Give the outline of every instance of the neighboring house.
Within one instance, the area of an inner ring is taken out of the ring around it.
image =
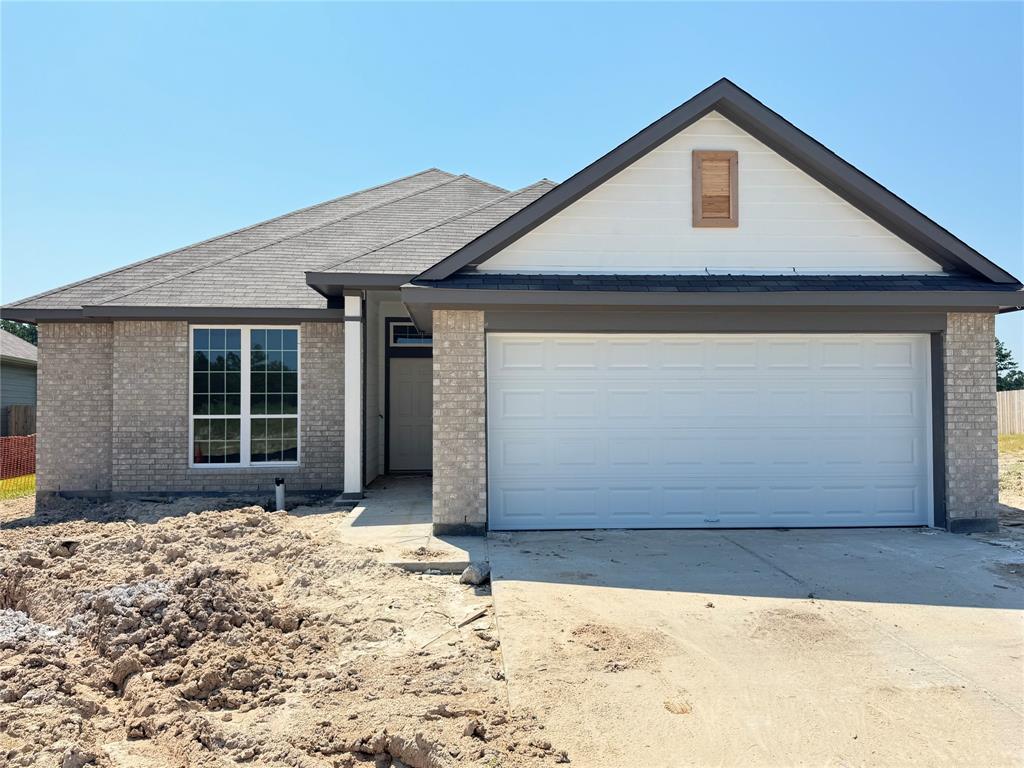
[[[40,323],[39,492],[149,494],[267,489],[279,475],[294,489],[341,491],[355,498],[381,473],[432,471],[435,531],[548,528],[935,525],[966,532],[993,527],[997,497],[994,317],[1024,303],[1019,281],[728,81],[719,81],[559,185],[543,180],[515,192],[434,169],[299,211],[9,305],[3,316]]]
[[[36,385],[37,351],[36,346],[5,330],[0,329],[0,434],[5,436],[11,434],[8,418],[8,408],[12,405],[36,405]]]

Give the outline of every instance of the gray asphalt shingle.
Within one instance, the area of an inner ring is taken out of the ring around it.
[[[505,194],[506,190],[466,176],[457,176],[434,168],[420,173],[299,210],[251,226],[10,304],[11,308],[72,309],[109,302],[139,306],[151,304],[232,306],[264,303],[268,306],[323,306],[319,296],[304,284],[303,271],[340,259],[346,254],[360,252],[374,243],[389,240],[402,231],[410,231]],[[283,292],[274,291],[274,283],[284,277],[289,287]],[[293,303],[298,297],[297,282],[301,284],[301,304]],[[423,194],[429,202],[412,203]],[[194,298],[188,292],[199,290]]]
[[[489,201],[474,209],[460,213],[446,220],[434,223],[416,232],[405,234],[393,241],[376,246],[368,251],[329,267],[322,271],[355,272],[371,272],[401,274],[416,274],[432,266],[529,204],[556,186],[552,181],[543,180],[532,185]]]
[[[5,330],[0,329],[0,357],[27,362],[36,363],[38,356],[38,350],[36,346]]]
[[[107,306],[186,306],[219,307],[223,306],[317,308],[326,306],[326,300],[306,285],[304,272],[321,270],[326,265],[364,252],[378,243],[391,240],[403,233],[417,230],[430,223],[447,218],[500,196],[496,189],[461,175],[429,189],[353,213],[341,220],[287,238],[230,258],[216,260],[211,263],[137,289],[128,294],[108,298],[103,304]]]

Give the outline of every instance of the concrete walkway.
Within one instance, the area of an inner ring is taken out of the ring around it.
[[[432,536],[431,481],[430,476],[387,476],[378,479],[366,490],[365,498],[356,504],[350,514],[339,520],[333,532],[343,541],[357,546],[382,549],[382,560],[415,571],[435,570],[445,573],[461,572],[471,561],[487,560],[487,539],[483,537]]]
[[[591,768],[642,766],[940,765],[1003,766],[1024,764],[1024,554],[938,531],[910,529],[869,530],[552,532],[491,535],[490,544],[494,598],[512,709],[538,714],[550,743],[568,751],[573,763]]]

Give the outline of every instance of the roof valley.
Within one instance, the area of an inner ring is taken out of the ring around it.
[[[318,271],[329,272],[391,246],[411,239],[453,222],[459,220],[516,197],[543,185],[555,186],[554,183],[545,179],[517,190],[508,192],[494,199],[467,210],[447,217],[378,244],[362,252],[341,261],[320,267]]]

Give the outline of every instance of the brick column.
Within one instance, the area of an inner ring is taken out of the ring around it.
[[[111,491],[112,423],[112,325],[108,323],[40,323],[39,328],[39,347],[37,397],[37,498],[42,504],[51,495],[58,492],[103,496]]]
[[[952,532],[969,532],[995,529],[997,525],[998,482],[997,413],[995,379],[995,344],[994,315],[982,313],[948,313],[944,347],[945,482],[947,525]]]
[[[435,310],[433,314],[433,527],[435,534],[482,534],[486,532],[486,373],[484,315],[483,311]]]

